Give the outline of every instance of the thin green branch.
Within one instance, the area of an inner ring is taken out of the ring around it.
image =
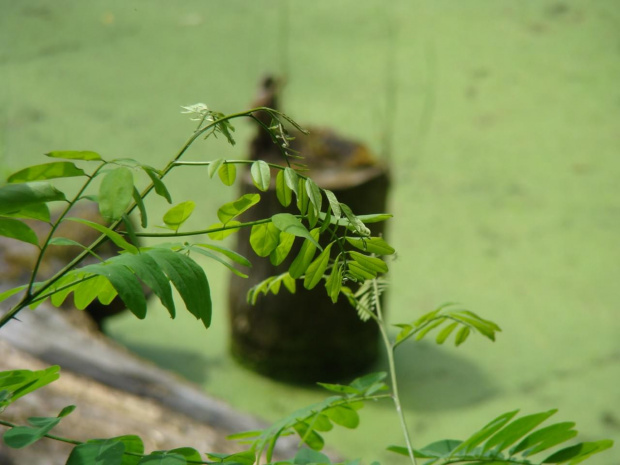
[[[399,395],[393,349],[388,335],[384,319],[383,318],[377,283],[376,278],[373,281],[375,300],[375,304],[377,315],[377,321],[381,334],[387,353],[389,369],[392,385],[393,396],[392,396],[399,419],[412,465],[417,465],[410,436],[402,408]]]

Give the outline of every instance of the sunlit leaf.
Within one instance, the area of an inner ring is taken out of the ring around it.
[[[58,158],[75,160],[94,161],[98,161],[102,160],[101,156],[97,153],[92,151],[53,151],[45,154],[45,155],[52,158]]]
[[[256,160],[251,166],[251,170],[250,170],[254,185],[261,191],[267,191],[270,185],[271,175],[269,165],[265,161],[261,160]]]
[[[216,230],[208,233],[209,238],[213,240],[223,240],[228,236],[240,230],[236,226],[242,224],[237,221],[229,221],[226,226],[221,223],[217,223],[209,226],[208,230]]]
[[[317,240],[310,233],[305,226],[301,223],[300,219],[289,213],[281,213],[279,214],[273,215],[271,219],[275,227],[281,231],[300,237],[304,238],[310,241],[322,250]]]
[[[218,174],[220,179],[225,186],[230,186],[234,184],[236,177],[236,166],[231,163],[223,163],[218,170]]]
[[[170,209],[164,214],[163,219],[164,222],[168,228],[177,231],[184,222],[190,217],[193,212],[195,208],[195,202],[190,200],[178,204]]]
[[[250,193],[242,196],[238,199],[232,202],[222,205],[218,210],[217,215],[221,222],[225,225],[231,220],[249,209],[260,201],[260,195],[256,193]]]
[[[285,260],[289,253],[293,245],[295,239],[295,235],[282,231],[280,233],[278,246],[270,253],[270,262],[275,266],[279,265]]]
[[[256,254],[261,257],[266,257],[278,246],[279,240],[280,230],[273,225],[274,224],[270,222],[268,223],[257,224],[252,226],[250,236],[250,245]]]
[[[50,214],[49,207],[44,203],[39,203],[26,206],[19,210],[15,212],[11,213],[2,213],[3,216],[17,218],[38,220],[50,223]]]

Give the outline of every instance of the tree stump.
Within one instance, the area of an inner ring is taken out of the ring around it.
[[[247,290],[267,277],[285,272],[302,244],[299,240],[284,263],[274,268],[268,259],[257,257],[249,243],[250,230],[246,228],[238,232],[237,250],[254,264],[248,279],[232,276],[229,293],[229,308],[232,354],[242,364],[257,372],[278,379],[291,382],[307,382],[343,380],[360,373],[376,360],[378,355],[378,328],[372,321],[364,322],[359,318],[356,311],[343,296],[333,305],[322,284],[310,291],[298,285],[295,295],[282,288],[278,295],[261,295],[254,306],[246,301]],[[387,169],[376,161],[364,145],[342,138],[331,130],[310,128],[310,136],[294,133],[293,149],[299,151],[309,169],[305,174],[311,177],[320,187],[332,190],[340,201],[351,207],[355,214],[381,213],[385,211],[389,180]],[[261,201],[243,215],[241,221],[250,221],[271,216],[282,211],[273,184],[267,192],[261,192]],[[251,158],[283,164],[284,160],[265,132],[261,129],[252,143]],[[241,194],[258,192],[252,182],[249,172],[244,172],[241,181]],[[383,223],[370,224],[373,236],[383,234]],[[270,96],[267,88],[267,95],[272,99],[263,105],[275,108],[275,92]]]

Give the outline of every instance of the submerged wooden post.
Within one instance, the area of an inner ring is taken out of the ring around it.
[[[229,307],[232,355],[242,364],[258,372],[274,378],[294,382],[309,382],[343,380],[360,373],[377,359],[379,334],[375,322],[361,322],[356,311],[342,295],[334,305],[321,284],[309,291],[299,284],[295,295],[282,288],[278,295],[261,295],[254,306],[246,301],[247,290],[267,277],[285,272],[296,254],[294,249],[285,263],[275,267],[267,259],[256,256],[249,243],[250,231],[246,228],[238,233],[237,251],[250,259],[253,264],[249,279],[232,276],[229,291]],[[321,187],[332,190],[340,201],[351,207],[355,214],[379,213],[385,211],[389,179],[386,168],[380,165],[363,145],[340,137],[330,130],[310,128],[310,135],[294,134],[293,149],[299,151],[309,169],[306,173]],[[271,216],[283,210],[275,195],[275,189],[273,185],[267,192],[261,192],[261,202],[244,214],[241,221],[250,221]],[[251,157],[277,163],[285,162],[265,132],[261,129],[252,143]],[[250,174],[246,171],[242,178],[241,194],[258,192],[252,182]],[[262,88],[271,101],[261,103],[265,106],[275,107],[275,90],[269,95],[269,88]],[[383,223],[377,223],[371,228],[373,235],[383,234]]]

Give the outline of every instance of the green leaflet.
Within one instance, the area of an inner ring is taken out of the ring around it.
[[[7,180],[10,183],[17,183],[50,179],[83,176],[85,175],[84,171],[71,162],[55,162],[51,163],[36,165],[25,168],[9,176]]]
[[[28,243],[32,244],[39,247],[37,235],[28,225],[19,220],[8,218],[4,218],[0,217],[0,236],[8,237]]]
[[[224,260],[219,256],[209,251],[197,246],[191,245],[185,246],[185,250],[192,251],[198,253],[216,261],[222,264],[226,267],[232,272],[236,275],[243,278],[247,278],[248,276],[237,269],[232,265]]]
[[[146,300],[140,283],[134,274],[126,267],[121,264],[115,263],[109,261],[105,264],[88,265],[80,269],[81,271],[103,276],[108,279],[122,300],[130,311],[140,319],[145,318],[147,309],[146,304]]]
[[[193,314],[196,318],[201,320],[206,328],[210,327],[212,311],[212,306],[209,283],[203,269],[190,258],[182,254],[173,252],[171,250],[160,248],[149,250],[149,253],[154,259],[171,281],[181,296],[188,311]]]
[[[320,281],[323,277],[323,275],[328,265],[330,257],[330,253],[333,243],[330,243],[322,252],[308,267],[305,273],[304,284],[305,289],[311,289],[315,287]]]
[[[519,412],[519,410],[516,410],[502,414],[488,423],[481,429],[460,444],[452,453],[453,455],[460,451],[463,454],[467,454],[477,447],[502,428]]]
[[[212,244],[200,243],[196,243],[198,244],[193,244],[194,246],[201,247],[213,250],[224,255],[235,262],[239,264],[244,266],[251,267],[252,265],[250,261],[246,258],[237,252],[232,250],[225,247]]]
[[[209,230],[214,230],[221,229],[218,231],[213,231],[207,233],[210,239],[215,240],[223,240],[228,236],[240,230],[234,226],[242,224],[237,221],[229,221],[226,226],[221,223],[216,223],[208,227]]]
[[[346,237],[347,241],[356,248],[365,252],[380,255],[390,255],[395,253],[395,249],[388,244],[385,240],[380,237],[354,238],[352,237]]]
[[[312,242],[308,239],[305,240],[297,256],[292,263],[289,270],[289,274],[295,279],[300,278],[306,271],[313,259],[317,248],[316,243],[319,236],[319,229],[316,228],[309,232],[314,240]]]
[[[49,207],[44,203],[39,203],[26,206],[19,210],[15,212],[11,213],[2,213],[2,216],[9,217],[27,219],[31,219],[38,220],[50,223],[50,214]]]
[[[145,165],[141,165],[142,169],[144,170],[151,180],[153,184],[156,194],[157,194],[167,200],[170,205],[172,202],[171,196],[165,185],[161,180],[160,174],[153,168]]]
[[[278,266],[285,260],[289,253],[293,245],[295,239],[295,235],[282,231],[280,233],[279,242],[278,246],[269,254],[271,265]]]
[[[340,203],[340,207],[341,209],[347,219],[352,230],[356,231],[359,235],[364,236],[370,236],[370,231],[365,225],[360,218],[353,214],[352,210],[345,204]]]
[[[100,161],[102,160],[101,156],[97,153],[92,151],[53,151],[45,154],[45,155],[52,158],[58,158],[75,160],[94,161]]]
[[[300,437],[303,443],[307,445],[312,449],[318,451],[322,450],[324,446],[324,441],[321,435],[311,428],[310,429],[308,424],[304,422],[297,422],[293,427]]]
[[[289,206],[292,200],[292,191],[290,187],[286,183],[285,179],[284,170],[279,170],[276,179],[276,195],[281,205],[285,207]]]
[[[148,216],[147,211],[142,198],[138,191],[134,186],[133,190],[132,197],[138,208],[140,213],[141,223],[142,228],[146,228],[148,225]],[[128,218],[125,214],[123,218]],[[126,222],[125,224],[131,224]]]
[[[225,225],[231,220],[249,209],[260,201],[260,195],[256,193],[252,194],[245,194],[235,201],[225,204],[218,209],[217,215],[221,222]]]
[[[99,275],[91,279],[84,281],[76,286],[74,289],[74,303],[77,309],[83,310],[96,298],[101,294],[105,295],[109,295],[109,290],[112,284],[103,276]],[[116,292],[112,293],[115,297]]]
[[[42,370],[35,371],[27,370],[13,370],[0,372],[0,390],[9,393],[0,400],[0,411],[13,402],[21,397],[42,387],[58,379],[60,368],[57,364]]]
[[[216,159],[211,162],[208,166],[208,174],[209,178],[213,178],[213,177],[218,171],[220,167],[225,161],[224,159]]]
[[[99,202],[99,209],[102,216],[110,221],[118,220],[125,212],[129,206],[132,200],[134,187],[133,180],[133,175],[130,169],[122,166],[106,173],[99,188],[98,198]]]
[[[382,260],[378,258],[365,255],[359,253],[354,251],[350,251],[349,254],[352,259],[358,264],[362,267],[375,275],[378,273],[387,273],[388,269],[387,264]]]
[[[562,422],[545,427],[533,432],[523,439],[517,446],[513,447],[510,451],[510,456],[520,453],[524,456],[533,455],[562,443],[571,439],[577,435],[577,431],[574,430],[575,422]]]
[[[338,260],[337,258],[332,268],[332,272],[327,279],[325,285],[327,292],[331,299],[333,303],[336,303],[342,287],[342,267],[338,264]]]
[[[19,449],[26,447],[36,442],[52,430],[60,421],[64,417],[70,414],[76,407],[72,405],[63,408],[61,412],[55,417],[32,417],[27,420],[31,426],[15,426],[4,433],[3,438],[6,445],[12,448]]]
[[[187,461],[183,455],[175,453],[163,452],[154,452],[144,457],[138,462],[138,465],[186,465]]]
[[[110,229],[98,223],[83,219],[79,218],[64,218],[67,220],[78,222],[86,225],[104,234],[115,244],[119,247],[133,254],[138,254],[138,248],[126,241],[121,235]]]
[[[337,220],[341,217],[342,213],[340,206],[340,202],[337,199],[335,195],[331,190],[323,189],[330,206],[333,215],[335,220]]]
[[[234,184],[236,177],[236,167],[234,164],[225,162],[218,168],[218,175],[223,184],[227,186],[230,186]]]
[[[197,461],[198,462],[202,461],[201,455],[196,449],[189,447],[182,447],[174,449],[168,451],[168,454],[174,454],[179,455],[183,457],[187,460]]]
[[[114,439],[99,440],[95,439],[79,445],[73,449],[65,465],[125,465],[125,463],[133,465],[135,462],[124,462],[123,459],[125,450],[125,446],[122,441]]]
[[[195,202],[190,200],[181,203],[173,207],[166,212],[163,217],[163,220],[167,228],[172,230],[176,232],[185,221],[190,217],[193,212],[195,208]]]
[[[282,283],[291,293],[295,293],[296,287],[296,282],[287,272],[276,276],[271,276],[260,282],[248,290],[247,297],[247,302],[254,306],[260,294],[266,295],[270,292],[275,295],[279,293]]]
[[[124,254],[112,259],[113,263],[122,264],[134,272],[154,293],[169,312],[171,317],[175,318],[175,308],[170,285],[168,279],[158,264],[152,256],[152,250],[136,255]]]
[[[253,465],[256,461],[255,453],[252,450],[231,454],[208,453],[206,454],[210,460],[215,460],[219,463],[235,465]]]
[[[279,240],[280,230],[273,225],[270,221],[269,223],[255,224],[257,225],[252,226],[250,236],[250,245],[256,254],[261,257],[266,257],[278,246]]]
[[[317,214],[321,211],[322,203],[322,198],[321,191],[314,181],[309,178],[307,178],[305,184],[306,193],[310,202],[314,207]]]
[[[256,160],[251,166],[251,170],[250,170],[254,185],[261,191],[266,191],[269,189],[271,177],[270,168],[266,162],[262,160]]]
[[[284,179],[286,186],[294,192],[297,197],[299,195],[298,191],[299,177],[295,171],[291,168],[288,167],[284,169]]]
[[[9,214],[15,214],[25,208],[41,208],[32,206],[35,205],[55,201],[66,200],[65,195],[49,183],[44,181],[31,182],[15,184],[8,184],[0,187],[0,215]]]
[[[310,204],[309,198],[305,187],[306,179],[299,177],[298,180],[298,187],[296,192],[297,196],[297,207],[299,211],[302,215],[306,215],[308,209],[308,205]]]
[[[295,236],[304,238],[314,243],[321,251],[322,248],[314,237],[310,233],[305,226],[301,223],[300,219],[289,213],[280,213],[271,217],[272,222],[275,227],[281,231],[291,234]]]

